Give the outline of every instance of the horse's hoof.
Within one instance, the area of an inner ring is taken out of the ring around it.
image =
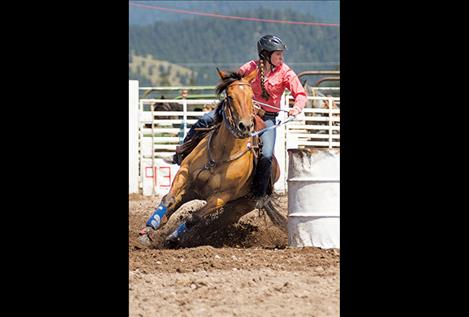
[[[143,247],[147,248],[153,246],[154,236],[156,233],[157,232],[153,229],[149,227],[146,227],[142,229],[139,234],[140,235],[137,241],[140,246]]]
[[[174,249],[178,248],[180,245],[180,239],[176,238],[167,237],[169,238],[165,239],[164,246],[165,248]]]
[[[181,238],[187,230],[186,223],[185,221],[184,223],[180,224],[165,240],[164,245],[165,243],[165,247],[171,248],[175,248],[179,247],[181,242]],[[193,220],[195,216],[193,213],[191,219]]]

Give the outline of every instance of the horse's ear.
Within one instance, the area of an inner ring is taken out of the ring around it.
[[[257,69],[254,69],[253,71],[243,78],[249,82],[251,82],[257,75]]]
[[[216,67],[218,74],[220,78],[220,79],[224,80],[227,76],[226,72],[222,71],[217,67]]]

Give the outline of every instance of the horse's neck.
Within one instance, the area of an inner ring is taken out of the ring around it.
[[[222,123],[216,135],[214,135],[212,148],[217,150],[214,153],[214,159],[227,159],[228,157],[238,153],[241,151],[245,150],[250,139],[251,138],[241,139],[236,139],[228,129],[225,123]]]

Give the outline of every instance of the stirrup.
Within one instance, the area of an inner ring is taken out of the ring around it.
[[[174,164],[181,165],[183,158],[183,154],[179,154],[177,153],[172,156],[168,157],[164,157],[163,159],[166,163],[170,164]]]
[[[178,154],[174,154],[176,155],[170,156],[165,157],[161,158],[164,159],[162,160],[169,164],[176,164],[176,156]]]

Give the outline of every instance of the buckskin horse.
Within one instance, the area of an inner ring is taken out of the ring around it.
[[[221,122],[213,127],[182,162],[169,191],[161,200],[160,204],[149,219],[140,233],[139,241],[141,245],[157,247],[169,246],[185,237],[194,236],[189,233],[196,231],[201,234],[207,234],[226,225],[234,223],[245,214],[255,209],[255,202],[249,197],[255,165],[257,137],[252,137],[251,133],[265,127],[263,120],[258,117],[253,106],[253,93],[250,82],[258,74],[256,70],[244,77],[235,72],[225,72],[217,69],[221,81],[216,88],[217,95],[225,92],[226,96],[219,104],[222,116]],[[180,223],[172,221],[173,225],[165,226],[173,213],[185,203],[196,199],[205,200],[206,204],[198,210],[193,212],[185,222]],[[263,208],[273,223],[285,231],[286,225],[286,219],[269,200]],[[272,193],[273,184],[279,179],[280,173],[278,163],[274,157],[272,164],[272,174],[269,192]],[[209,224],[206,217],[223,208],[223,214],[215,221]]]

